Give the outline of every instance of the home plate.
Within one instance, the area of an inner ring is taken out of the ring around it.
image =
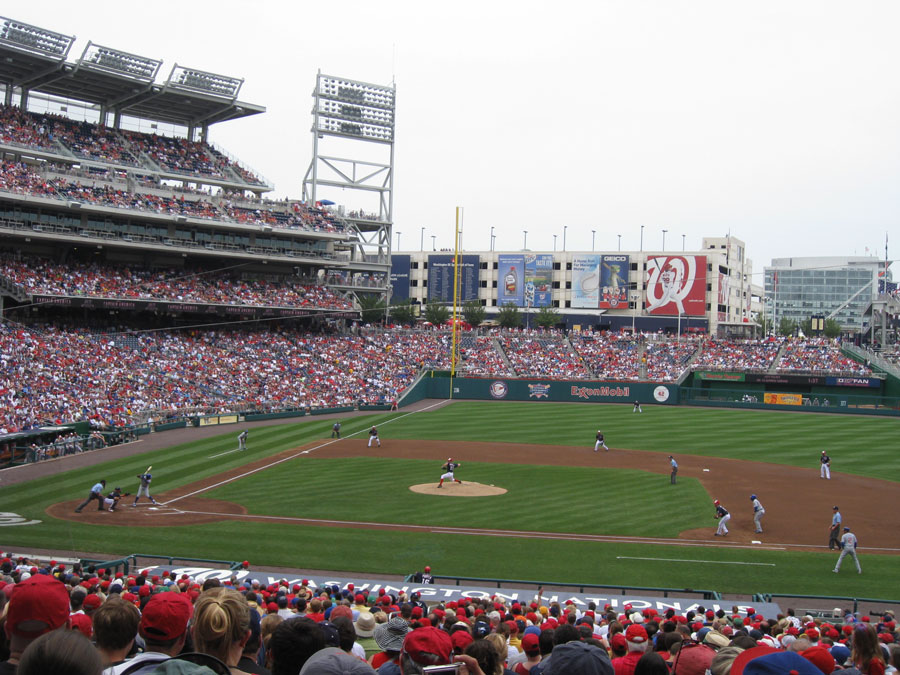
[[[711,469],[705,468],[704,467],[703,472],[709,472],[710,470]]]

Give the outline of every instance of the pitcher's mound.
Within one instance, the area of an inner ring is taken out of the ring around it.
[[[504,494],[508,491],[503,488],[483,484],[476,482],[472,482],[464,481],[462,484],[445,482],[443,486],[439,489],[436,483],[421,484],[410,486],[410,490],[417,493],[442,496],[459,497],[471,497],[494,496]]]

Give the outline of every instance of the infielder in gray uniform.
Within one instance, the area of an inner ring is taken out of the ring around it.
[[[844,533],[841,539],[841,552],[833,572],[838,574],[843,560],[845,556],[850,555],[853,559],[857,568],[858,574],[862,573],[860,564],[857,555],[856,550],[858,542],[856,536],[851,532],[849,527],[843,527]]]
[[[765,514],[765,510],[758,498],[756,494],[751,494],[750,498],[752,502],[753,512],[753,517],[756,533],[762,533],[763,531],[761,525],[761,519]]]

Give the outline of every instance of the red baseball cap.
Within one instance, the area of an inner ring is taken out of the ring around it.
[[[445,632],[431,626],[426,626],[412,631],[404,638],[403,649],[412,660],[421,665],[434,665],[450,663],[453,645],[450,636]],[[438,663],[433,663],[422,656],[426,653],[435,654],[438,658]]]
[[[179,637],[186,632],[188,623],[193,613],[193,604],[183,593],[161,593],[153,596],[145,606],[142,614],[139,629],[141,634],[145,637],[159,641],[168,641]]]
[[[642,625],[636,624],[630,624],[626,630],[625,637],[628,642],[641,643],[648,641],[648,634],[646,630]]]
[[[6,623],[7,635],[17,635],[25,638],[32,639],[67,624],[69,617],[69,596],[64,584],[55,578],[44,575],[35,575],[16,584],[12,596],[9,601]]]

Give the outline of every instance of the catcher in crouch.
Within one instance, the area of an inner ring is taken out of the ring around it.
[[[445,480],[454,481],[462,485],[462,480],[455,479],[454,474],[455,469],[461,466],[461,463],[454,463],[452,457],[447,459],[447,461],[442,468],[444,472],[441,476],[439,485],[436,487],[441,488]]]

